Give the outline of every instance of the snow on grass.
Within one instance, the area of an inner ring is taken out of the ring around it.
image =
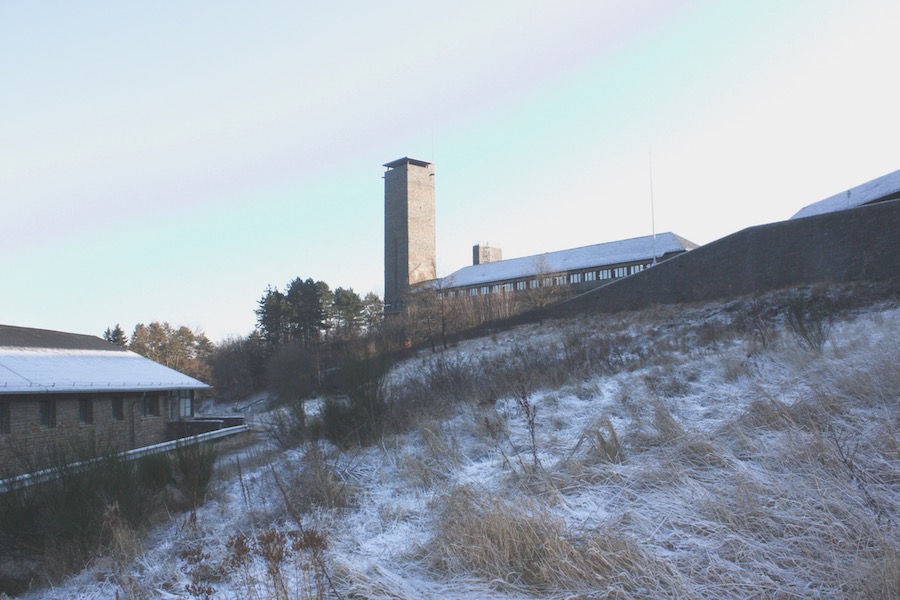
[[[896,597],[900,590],[900,408],[900,310],[891,301],[839,313],[822,352],[813,352],[795,340],[776,313],[783,300],[773,295],[763,300],[668,308],[534,325],[461,343],[437,355],[425,351],[396,367],[390,378],[392,390],[421,389],[436,406],[409,431],[388,435],[373,447],[340,451],[323,443],[263,455],[216,483],[210,500],[192,515],[181,515],[146,535],[143,554],[123,564],[97,563],[59,587],[34,594],[42,598],[188,597],[397,598]],[[298,539],[301,531],[322,533],[328,546],[317,556],[308,545],[284,552],[280,570],[259,551],[239,566],[234,558],[236,537],[243,536],[251,546],[276,532]]]

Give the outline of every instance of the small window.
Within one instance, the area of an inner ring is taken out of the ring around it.
[[[539,287],[540,287],[539,281],[537,279],[533,279],[529,281],[529,285],[530,289],[535,289]]]
[[[56,403],[54,400],[43,400],[39,402],[40,416],[40,426],[43,428],[56,428],[57,424]]]
[[[0,403],[0,434],[9,434],[11,431],[10,410],[10,406],[8,402]]]
[[[516,283],[516,290],[518,291],[522,291],[526,289],[527,282],[525,281],[520,281]]]
[[[152,394],[150,395],[146,395],[143,400],[143,408],[142,412],[143,416],[159,416],[159,400],[158,395]]]
[[[488,286],[482,286],[480,289],[480,294],[482,295],[486,295],[488,294],[490,290]]]
[[[565,275],[560,275],[555,278],[556,280],[556,285],[565,285],[567,282],[567,276]]]
[[[614,275],[616,278],[628,276],[628,268],[626,267],[619,267],[614,270]]]
[[[612,278],[612,271],[609,269],[603,269],[599,271],[598,270],[598,275],[599,279],[604,280]]]
[[[644,265],[642,264],[637,264],[639,265],[635,265],[631,266],[630,270],[631,274],[635,274],[642,271],[644,269]]]
[[[478,292],[477,288],[470,288],[469,291],[469,295],[472,296],[477,296]]]
[[[91,399],[79,399],[79,420],[81,424],[88,425],[93,424],[93,403]]]
[[[591,282],[596,280],[596,272],[594,271],[591,271],[584,273],[584,281],[587,282]]]
[[[112,419],[119,421],[124,421],[124,404],[122,398],[113,398],[112,401]]]
[[[574,273],[570,275],[569,279],[570,283],[574,284],[581,283],[582,281],[582,274],[580,273]]]

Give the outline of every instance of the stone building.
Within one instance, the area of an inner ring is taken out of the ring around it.
[[[517,258],[487,262],[476,251],[472,265],[463,268],[437,281],[437,287],[450,297],[461,295],[478,296],[509,292],[521,292],[539,287],[566,286],[573,293],[587,290],[642,271],[657,263],[694,249],[697,245],[672,233],[662,233],[655,236],[646,236]]]
[[[436,278],[436,266],[434,168],[432,163],[405,157],[385,164],[385,245],[384,254],[385,276],[384,301],[386,314],[397,313],[403,309],[405,296],[410,286]]]
[[[656,263],[693,249],[696,245],[672,233],[659,234],[525,257],[503,260],[501,249],[487,244],[473,246],[473,264],[439,280],[436,274],[434,164],[405,157],[385,164],[385,287],[384,298],[386,316],[403,311],[407,294],[414,287],[435,288],[452,297],[460,295],[477,296],[506,292],[518,292],[537,287],[565,285],[568,292],[583,291],[638,272]]]
[[[194,392],[209,387],[202,382],[96,337],[55,331],[0,325],[0,468],[3,474],[15,474],[43,464],[49,451],[65,448],[76,453],[93,449],[125,450],[156,444],[174,437],[174,425],[194,417]]]

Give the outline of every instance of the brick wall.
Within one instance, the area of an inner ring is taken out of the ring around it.
[[[109,447],[119,451],[165,441],[168,418],[168,406],[166,395],[159,395],[159,415],[143,415],[141,394],[69,395],[46,395],[0,396],[0,402],[8,403],[10,416],[10,434],[0,434],[0,477],[23,472],[27,467],[44,466],[47,452],[57,447],[86,448],[93,446],[103,449]],[[48,428],[41,425],[40,400],[53,400],[56,406],[56,427]],[[91,399],[93,423],[87,424],[80,420],[80,399]],[[113,400],[121,398],[123,411],[121,420],[113,416]]]

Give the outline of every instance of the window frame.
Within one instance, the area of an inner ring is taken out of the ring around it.
[[[9,402],[0,402],[0,435],[11,434],[11,410]]]
[[[56,400],[52,399],[43,399],[39,401],[39,421],[41,429],[56,429],[58,424]]]
[[[149,417],[153,416],[156,417],[160,416],[159,401],[159,396],[156,394],[146,394],[142,400],[142,417]]]
[[[119,397],[120,398],[111,398],[111,416],[114,421],[125,421],[124,406],[124,402],[123,398]]]
[[[82,425],[93,425],[94,421],[93,400],[89,398],[80,398],[78,402],[79,402],[78,410],[79,422]]]

